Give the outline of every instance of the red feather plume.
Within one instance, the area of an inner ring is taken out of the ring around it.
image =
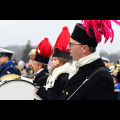
[[[89,36],[92,37],[94,36],[90,34],[89,29],[90,28],[93,30],[95,37],[97,41],[97,43],[100,43],[102,39],[102,35],[104,35],[105,40],[105,44],[107,42],[110,37],[111,39],[110,43],[111,42],[112,44],[114,36],[114,32],[112,28],[111,20],[83,20],[81,20],[85,22],[81,25],[84,27],[86,27],[86,31]],[[116,20],[112,20],[114,22],[118,25],[120,25],[120,22]]]
[[[67,50],[67,47],[69,43],[70,39],[70,34],[68,30],[68,27],[66,26],[62,28],[62,31],[58,37],[56,42],[54,48],[57,47],[60,51],[64,52],[62,51],[66,52],[69,52],[69,50]]]
[[[39,54],[44,57],[50,57],[52,54],[53,49],[52,46],[49,41],[48,38],[43,38],[45,39],[41,41],[38,45],[36,49],[36,53]],[[40,54],[39,52],[40,50]]]

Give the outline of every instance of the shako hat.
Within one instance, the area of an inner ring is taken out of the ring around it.
[[[94,47],[96,48],[99,42],[100,43],[102,40],[102,36],[104,36],[105,40],[105,44],[109,39],[110,37],[111,39],[110,43],[111,42],[112,44],[114,36],[114,32],[112,28],[111,20],[82,20],[83,21],[82,25],[81,23],[78,23],[76,24],[72,34],[71,33],[71,38],[79,42],[84,45],[88,45],[90,47]],[[118,25],[120,25],[120,21],[119,23],[117,20],[112,20],[114,22]]]
[[[7,56],[12,57],[12,56],[14,52],[6,49],[0,48],[0,57],[3,56]]]
[[[53,52],[52,46],[49,41],[48,38],[43,38],[45,39],[41,41],[38,45],[36,49],[36,54],[34,60],[45,64],[48,64],[50,56],[52,55],[52,50]]]
[[[91,47],[96,47],[97,45],[96,38],[94,37],[89,37],[86,31],[86,28],[82,26],[82,24],[77,23],[72,34],[71,33],[71,37],[72,39],[77,41],[84,45],[87,45]],[[92,30],[91,33],[92,34],[93,34]]]
[[[67,48],[68,45],[70,40],[70,34],[68,30],[68,28],[69,27],[65,26],[62,28],[62,32],[60,33],[54,46],[53,54],[52,57],[60,57],[68,59],[72,58],[70,56],[70,53],[68,49]]]

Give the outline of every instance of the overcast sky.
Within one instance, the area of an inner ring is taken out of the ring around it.
[[[68,26],[70,34],[71,34],[73,30],[76,23],[80,23],[82,21],[80,20],[0,20],[0,45],[1,47],[5,47],[9,45],[26,45],[27,41],[30,40],[31,40],[31,44],[36,46],[38,45],[40,41],[44,39],[44,37],[48,37],[52,45],[54,45],[57,39],[57,38],[61,31],[63,26]],[[120,26],[118,26],[114,23],[112,23],[114,32],[115,32],[115,35],[113,43],[111,44],[109,40],[105,45],[103,40],[98,46],[97,49],[98,51],[103,50],[104,50],[110,53],[120,51]]]

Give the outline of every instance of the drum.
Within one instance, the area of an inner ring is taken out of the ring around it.
[[[18,80],[10,80],[5,82],[1,85],[0,86],[0,100],[42,100],[42,98],[38,96],[35,92],[35,88],[36,88],[34,84],[28,81],[23,80],[19,79],[20,80],[16,79]]]

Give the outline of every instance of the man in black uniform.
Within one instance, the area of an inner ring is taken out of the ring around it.
[[[35,75],[33,83],[34,83],[38,86],[42,86],[46,85],[46,81],[49,75],[47,67],[49,60],[50,55],[51,57],[52,52],[52,48],[50,42],[49,43],[48,38],[45,38],[45,39],[41,41],[39,45],[38,45],[36,49],[36,53],[35,57],[33,61],[33,65],[34,75]]]
[[[68,46],[68,48],[70,51],[71,55],[75,61],[73,63],[71,67],[71,72],[69,76],[69,80],[68,81],[61,92],[62,94],[61,99],[64,100],[113,100],[114,98],[114,84],[112,76],[110,74],[106,68],[101,58],[100,57],[99,53],[96,52],[96,48],[98,44],[98,40],[100,42],[103,31],[102,31],[107,25],[107,24],[104,26],[100,26],[100,24],[95,24],[94,28],[92,23],[90,20],[89,24],[76,24],[76,25],[73,32],[71,36],[70,42]],[[95,27],[97,28],[98,26],[96,25],[99,25],[98,32],[94,31]],[[106,35],[108,33],[109,35],[108,31],[106,31]],[[108,28],[111,30],[112,32],[112,28]],[[109,22],[111,21],[107,21],[105,22]],[[109,36],[112,37],[112,36],[113,35]]]
[[[3,75],[13,74],[20,75],[20,73],[18,69],[16,68],[14,63],[12,62],[11,58],[14,52],[12,52],[12,51],[1,48],[0,49],[0,66],[1,64],[0,69],[0,77],[5,76]]]

